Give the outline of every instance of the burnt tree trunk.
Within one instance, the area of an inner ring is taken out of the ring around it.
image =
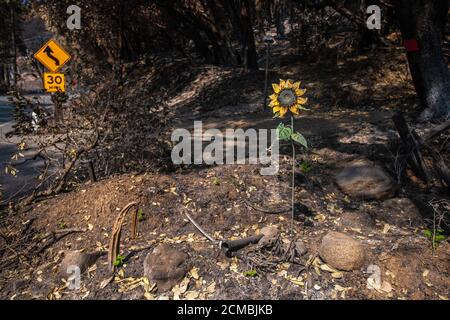
[[[449,0],[395,0],[395,8],[401,31],[406,46],[409,66],[411,74],[417,94],[425,110],[420,117],[424,120],[435,119],[442,119],[448,116],[450,112],[450,73],[443,54],[442,45],[445,28],[449,7]]]
[[[209,26],[215,36],[217,40],[218,50],[220,53],[222,59],[222,63],[227,64],[233,64],[236,60],[233,52],[231,48],[231,41],[228,30],[228,25],[227,14],[224,3],[224,0],[220,1],[214,0],[205,0],[204,3],[206,9],[210,11],[213,21]]]
[[[262,0],[255,0],[254,6],[255,14],[255,19],[257,28],[260,33],[263,33],[264,29],[264,12],[265,2]]]
[[[170,33],[176,34],[178,32],[183,34],[194,42],[194,44],[200,55],[204,58],[207,63],[217,63],[215,56],[211,49],[209,47],[208,42],[204,39],[199,31],[197,26],[182,13],[175,9],[175,7],[169,3],[163,0],[155,1],[159,7],[167,13],[173,20],[173,24],[170,25]]]
[[[274,12],[275,24],[277,32],[277,36],[281,39],[285,38],[285,29],[284,25],[285,11],[285,2],[281,0],[275,0],[274,2],[274,6],[273,10]]]
[[[3,91],[6,91],[6,87],[5,74],[5,66],[4,64],[0,64],[0,93],[3,93]]]
[[[245,68],[252,70],[256,70],[258,69],[256,48],[254,34],[251,21],[250,14],[250,9],[249,0],[244,0],[242,4],[241,11],[241,18],[243,29],[243,41],[242,45],[243,47],[243,51],[245,55]]]
[[[240,1],[228,1],[228,0],[223,3],[226,5],[226,9],[230,17],[230,21],[236,37],[240,43],[241,49],[239,55],[246,69],[257,70],[257,57],[254,34],[250,14],[250,6],[248,0]]]

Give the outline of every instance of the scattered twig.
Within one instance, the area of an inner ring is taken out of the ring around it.
[[[216,244],[220,244],[222,242],[215,239],[205,231],[200,226],[186,211],[185,214],[188,219],[197,229],[204,236],[210,241]]]
[[[189,220],[202,234],[204,236],[209,240],[215,244],[218,244],[219,248],[224,252],[227,257],[231,257],[233,252],[235,252],[249,245],[250,244],[254,244],[259,242],[263,235],[257,235],[245,238],[234,240],[217,240],[215,239],[205,231],[203,229],[189,214],[185,212],[186,216]]]
[[[450,128],[450,120],[449,120],[445,122],[433,128],[432,128],[421,136],[421,139],[425,142],[444,132],[448,129]]]
[[[396,128],[404,145],[406,155],[408,163],[416,175],[425,182],[428,183],[429,179],[428,175],[424,167],[423,162],[422,156],[420,152],[419,144],[417,140],[418,136],[415,131],[410,129],[401,111],[397,111],[392,118],[394,122]]]
[[[259,207],[253,204],[246,199],[244,199],[243,202],[250,207],[255,210],[258,211],[270,214],[278,214],[287,212],[291,210],[291,208],[276,208],[272,209],[264,208]]]
[[[86,230],[85,229],[71,228],[67,228],[69,229],[64,229],[53,231],[54,234],[58,234],[71,233],[79,233],[86,232]]]
[[[51,232],[48,236],[44,237],[44,239],[50,236],[51,236],[51,239],[46,243],[36,250],[34,251],[33,249],[33,254],[36,253],[38,254],[42,252],[63,238],[70,234],[75,233],[79,233],[87,231],[83,229],[77,229],[73,228],[75,229],[66,229],[58,230]],[[31,251],[27,254],[31,254]]]

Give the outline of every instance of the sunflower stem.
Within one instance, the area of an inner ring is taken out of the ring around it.
[[[267,106],[267,98],[268,92],[267,94],[268,89],[268,85],[269,67],[270,49],[270,42],[267,42],[266,53],[265,73],[264,94],[264,100],[263,105],[263,109],[264,111]]]
[[[295,205],[295,167],[296,159],[295,146],[294,142],[291,138],[292,154],[292,183],[291,204],[291,234],[292,240],[294,237],[294,231],[293,227],[294,223]],[[294,132],[294,119],[292,115],[291,116],[291,128],[293,134]]]

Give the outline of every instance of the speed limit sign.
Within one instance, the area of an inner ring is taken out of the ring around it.
[[[44,90],[47,92],[65,92],[65,81],[64,74],[60,73],[44,73],[43,80],[44,86]]]

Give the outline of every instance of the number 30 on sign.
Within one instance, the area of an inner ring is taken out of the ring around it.
[[[65,92],[65,81],[64,74],[60,73],[44,73],[43,81],[44,83],[44,90],[48,92]]]

